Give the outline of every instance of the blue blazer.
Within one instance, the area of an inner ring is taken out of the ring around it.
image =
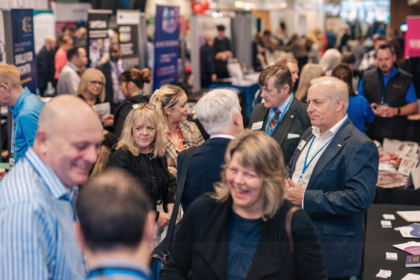
[[[314,169],[306,190],[303,203],[304,209],[311,218],[318,231],[323,251],[328,277],[347,277],[360,275],[364,245],[364,214],[373,202],[378,175],[379,155],[378,150],[374,143],[354,126],[348,119],[321,156]],[[291,178],[295,170],[296,163],[302,151],[297,148],[286,170],[287,176]],[[313,136],[311,127],[303,133],[300,141],[304,140],[308,144]]]
[[[214,192],[213,184],[221,180],[222,165],[225,163],[224,158],[225,152],[230,141],[230,139],[224,138],[213,138],[208,140],[196,150],[191,159],[186,182],[181,200],[181,204],[185,213],[192,202],[206,192]],[[181,173],[185,152],[185,150],[178,155],[177,164],[178,180]]]

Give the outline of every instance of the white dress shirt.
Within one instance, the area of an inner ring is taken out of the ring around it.
[[[230,135],[224,134],[212,134],[211,136],[210,134],[210,139],[215,138],[222,138],[231,139],[231,140],[235,138],[235,137]]]
[[[322,155],[329,145],[328,141],[334,137],[340,128],[347,118],[347,113],[346,116],[321,136],[321,132],[318,127],[312,126],[312,132],[315,136],[311,149],[308,154],[308,150],[311,142],[312,138],[308,142],[297,160],[295,170],[292,176],[292,181],[297,184],[301,187],[306,190],[307,186],[309,182],[313,171],[319,159]],[[305,159],[307,154],[307,164],[315,156],[315,157],[311,163],[307,168],[304,174],[302,173],[304,166]],[[316,156],[315,155],[326,143],[328,143]],[[303,208],[303,203],[304,199],[302,197],[302,210]],[[302,178],[300,179],[301,174]]]

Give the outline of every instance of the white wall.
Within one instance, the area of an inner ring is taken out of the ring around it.
[[[0,8],[4,9],[17,8],[26,8],[31,9],[29,8],[40,10],[45,10],[49,9],[48,6],[48,0],[0,0]]]
[[[289,38],[294,32],[298,33],[299,29],[299,16],[302,15],[306,17],[306,35],[310,31],[317,28],[321,29],[322,32],[325,32],[325,13],[320,11],[303,11],[283,10],[278,11],[270,11],[271,28],[271,32],[275,33],[280,21],[283,20],[286,25],[286,33]]]

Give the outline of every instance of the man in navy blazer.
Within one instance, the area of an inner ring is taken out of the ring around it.
[[[216,89],[204,95],[198,102],[196,107],[197,117],[210,137],[207,141],[198,148],[192,156],[189,167],[186,181],[181,201],[182,207],[185,212],[194,200],[205,193],[214,191],[213,184],[217,182],[221,181],[221,176],[222,166],[225,162],[224,158],[225,152],[230,141],[232,139],[243,130],[243,121],[238,97],[236,93],[227,89]],[[181,174],[185,151],[178,154],[178,175]]]
[[[291,202],[303,208],[310,216],[318,231],[323,250],[325,262],[329,279],[348,279],[352,276],[358,276],[361,271],[364,246],[364,214],[373,202],[375,195],[375,188],[378,176],[379,154],[374,143],[357,129],[348,118],[346,112],[349,102],[347,85],[340,80],[333,77],[322,77],[312,81],[308,93],[308,111],[312,126],[303,133],[298,146],[287,168],[288,184],[289,182],[288,198]]]

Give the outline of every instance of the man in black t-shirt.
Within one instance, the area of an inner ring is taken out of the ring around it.
[[[232,57],[231,46],[229,39],[224,36],[225,30],[225,26],[221,25],[218,25],[217,28],[218,32],[218,36],[215,40],[214,44],[215,58],[214,64],[215,68],[215,75],[216,73],[218,79],[227,78],[229,77],[229,75],[227,67],[227,61],[229,57]]]

